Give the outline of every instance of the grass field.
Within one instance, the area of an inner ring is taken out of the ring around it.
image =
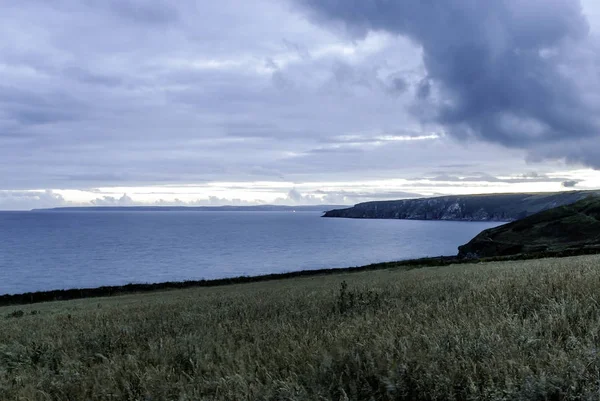
[[[591,400],[600,398],[600,256],[582,256],[569,258],[490,263],[409,270],[383,270],[206,288],[178,290],[0,308],[0,400],[480,400]]]

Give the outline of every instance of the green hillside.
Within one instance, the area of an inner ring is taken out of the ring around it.
[[[561,252],[567,250],[583,250],[600,249],[600,199],[596,197],[589,197],[575,203],[547,210],[511,223],[483,231],[469,242],[459,248],[459,257],[488,257],[545,252]]]

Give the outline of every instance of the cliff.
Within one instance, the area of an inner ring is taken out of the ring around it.
[[[483,231],[468,243],[459,247],[459,258],[477,258],[539,253],[554,253],[574,250],[583,251],[600,250],[600,197],[590,197],[572,204],[547,210],[514,222]]]
[[[548,209],[573,203],[594,194],[600,194],[596,191],[568,191],[570,192],[544,193],[494,194],[484,195],[449,196],[429,198],[371,202],[361,203],[349,208],[332,210],[325,213],[323,217],[354,218],[389,219],[432,220],[479,221],[514,221]]]

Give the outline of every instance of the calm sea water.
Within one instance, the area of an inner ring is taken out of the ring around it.
[[[68,212],[62,213],[2,212],[0,216],[0,294],[45,290],[195,279],[209,279],[245,275],[256,275],[307,269],[358,266],[372,263],[428,256],[451,255],[457,253],[457,246],[466,242],[481,231],[499,223],[381,220],[326,219],[314,212]]]

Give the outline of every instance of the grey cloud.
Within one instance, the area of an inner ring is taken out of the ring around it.
[[[385,65],[385,62],[368,65],[353,65],[347,62],[335,61],[332,66],[331,71],[334,83],[348,94],[359,94],[362,92],[353,92],[359,90],[386,93],[390,95],[396,96],[404,94],[410,89],[411,85],[409,77],[410,73],[406,72],[398,71],[381,76],[381,71]],[[332,83],[328,86],[331,87]]]
[[[379,83],[374,69],[364,68],[358,68],[347,63],[337,61],[333,66],[332,71],[335,82],[342,87],[350,89],[365,89],[369,90],[374,88]]]
[[[93,1],[87,0],[94,4],[107,4],[110,10],[116,14],[126,19],[141,22],[155,24],[163,24],[175,22],[179,16],[176,8],[170,2],[162,0],[113,0],[107,1],[103,0],[97,1]]]
[[[366,144],[376,142],[393,142],[398,139],[394,137],[403,137],[416,139],[425,135],[435,135],[435,133],[427,133],[425,134],[422,132],[404,129],[393,129],[395,130],[376,131],[365,134],[355,134],[336,136],[329,138],[323,138],[322,142],[330,144]]]
[[[531,171],[533,172],[529,172],[522,174],[523,179],[524,178],[545,178],[547,177],[543,174],[537,173],[539,172]]]
[[[12,115],[16,120],[25,125],[36,125],[69,120],[73,117],[69,115],[62,110],[50,110],[30,109],[25,108],[21,109],[13,110]]]
[[[438,166],[441,168],[463,168],[472,167],[475,165],[471,163],[458,163],[456,164],[446,164]]]
[[[276,124],[263,122],[263,123],[245,120],[247,121],[234,121],[224,122],[223,127],[226,135],[234,138],[259,139],[272,138],[280,135],[283,129]]]
[[[0,106],[9,119],[13,119],[21,126],[35,125],[66,121],[70,121],[78,119],[83,109],[83,105],[70,95],[62,91],[51,91],[44,93],[20,89],[8,86],[0,86]]]
[[[270,57],[267,57],[265,61],[265,67],[276,70],[280,68],[279,67],[277,63]]]
[[[391,92],[395,94],[399,93],[403,93],[407,91],[409,87],[409,84],[406,79],[405,79],[401,77],[393,77],[390,81],[390,83],[389,88]]]
[[[450,182],[501,182],[498,178],[488,174],[482,173],[468,173],[461,177],[457,175],[452,174],[440,173],[435,172],[430,176],[417,177],[410,179],[413,181],[418,181],[425,180],[429,181]]]
[[[439,173],[434,173],[431,175],[425,175],[427,176],[413,178],[412,181],[422,181],[424,180],[438,182],[452,182],[473,183],[477,182],[492,183],[535,183],[544,182],[551,183],[562,182],[567,179],[564,177],[550,177],[544,174],[533,172],[524,173],[516,177],[498,177],[485,173],[478,173],[480,172],[471,173],[467,172],[459,175],[455,174]]]
[[[218,206],[222,205],[237,206],[248,206],[255,205],[258,203],[243,200],[235,198],[231,199],[223,198],[215,196],[209,196],[208,200],[200,200],[193,202],[187,204],[191,206],[195,205],[200,206]]]
[[[374,200],[385,200],[402,199],[423,197],[424,195],[416,192],[400,191],[357,192],[345,191],[327,191],[319,190],[314,193],[322,194],[334,199],[344,199],[348,200],[350,199],[357,202],[373,199]]]
[[[295,189],[293,189],[289,191],[288,196],[289,199],[295,202],[300,202],[304,200],[304,198],[302,194],[297,190]]]
[[[96,85],[100,85],[110,87],[117,87],[123,85],[124,81],[121,77],[108,75],[109,74],[99,74],[77,66],[72,66],[64,69],[62,73],[68,78],[74,79],[84,83]]]
[[[273,72],[272,77],[272,81],[275,87],[280,90],[284,91],[285,90],[289,90],[294,88],[294,84],[292,80],[287,77],[282,71],[278,70]]]
[[[325,191],[316,191],[313,193],[304,194],[294,188],[290,190],[285,198],[279,198],[273,203],[276,204],[310,205],[319,204],[347,204],[356,203],[354,198],[350,197],[353,195],[345,193],[342,191],[337,192],[333,191],[323,192]]]
[[[92,183],[96,182],[115,183],[122,182],[130,180],[130,178],[123,174],[111,173],[102,173],[88,172],[90,173],[85,173],[69,174],[60,178],[62,179],[72,181],[80,183]]]
[[[431,93],[431,84],[429,80],[425,78],[421,80],[417,86],[416,93],[416,97],[421,100],[425,100],[428,99]]]
[[[415,110],[433,110],[426,113],[416,113],[424,122],[442,124],[448,133],[460,138],[474,137],[508,146],[525,148],[544,157],[548,154],[537,149],[561,140],[594,137],[597,141],[600,128],[598,117],[599,105],[592,94],[598,90],[597,81],[591,80],[586,72],[597,65],[598,53],[588,40],[588,25],[578,0],[561,0],[550,2],[539,0],[470,1],[450,0],[441,2],[421,0],[377,2],[357,0],[297,0],[316,20],[326,25],[332,22],[344,24],[349,32],[356,37],[364,37],[368,32],[381,31],[407,36],[422,46],[426,75],[416,89],[416,96],[420,104]],[[580,155],[563,152],[554,155],[600,167],[599,158],[594,159],[585,148]]]
[[[303,194],[298,190],[294,188],[288,192],[287,197],[278,199],[273,203],[278,204],[311,205],[314,204],[326,204],[349,205],[371,200],[388,200],[414,198],[422,197],[423,195],[418,193],[401,191],[343,191],[317,190],[313,192]]]
[[[368,178],[372,179],[393,178],[408,178],[422,174],[431,169],[431,164],[444,160],[450,164],[458,163],[462,160],[469,160],[495,174],[516,174],[522,171],[524,162],[517,157],[508,160],[505,155],[490,152],[489,148],[479,146],[468,149],[446,138],[436,140],[414,141],[396,141],[386,142],[374,147],[364,146],[358,146],[363,152],[347,154],[343,145],[336,153],[335,147],[328,152],[307,152],[277,161],[277,167],[289,176],[299,175],[303,177],[326,171],[330,174],[342,175],[352,180]],[[517,167],[521,171],[514,171]]]
[[[540,146],[529,153],[528,158],[528,162],[537,163],[549,158],[564,158],[567,163],[580,164],[591,166],[597,169],[600,168],[600,140],[596,137],[586,138],[559,141],[546,146]]]
[[[311,58],[311,57],[310,53],[306,47],[301,44],[284,38],[282,41],[286,49],[290,50],[294,52],[299,55],[302,59],[306,60]]]
[[[325,147],[321,148],[317,148],[309,150],[304,154],[311,154],[316,155],[323,154],[321,155],[334,154],[360,154],[365,152],[365,150],[360,148],[354,147],[334,147],[332,148]]]
[[[61,11],[74,10],[93,13],[102,12],[130,22],[135,22],[144,24],[161,25],[174,22],[178,20],[179,14],[176,7],[172,6],[170,2],[163,0],[85,0],[81,1],[71,0],[56,0],[50,3],[40,0],[28,0],[29,3],[41,5]]]
[[[566,188],[572,188],[576,186],[580,181],[576,180],[567,180],[562,182],[562,186]]]

